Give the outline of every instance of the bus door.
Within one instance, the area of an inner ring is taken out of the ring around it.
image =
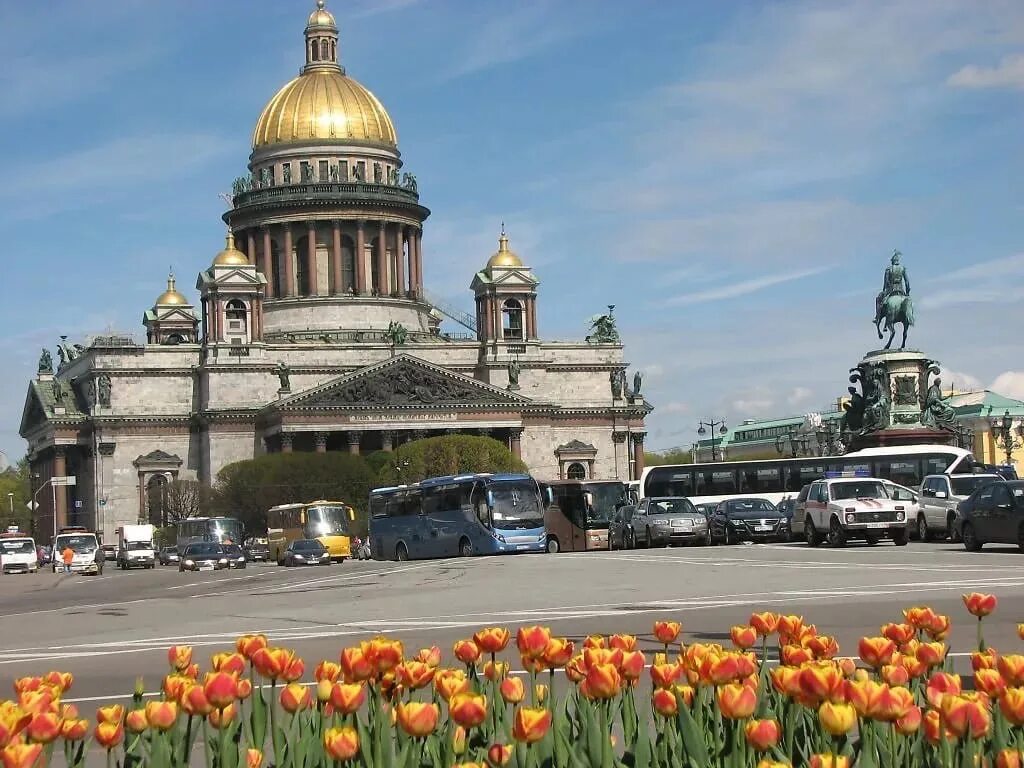
[[[587,521],[587,513],[589,505],[588,498],[590,494],[577,485],[566,489],[570,492],[565,495],[565,502],[569,505],[566,511],[571,524],[572,546],[571,551],[586,551]]]

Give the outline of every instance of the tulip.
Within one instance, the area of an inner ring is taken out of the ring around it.
[[[623,678],[631,684],[636,682],[641,676],[646,665],[646,658],[642,651],[628,651],[624,652],[622,661],[619,667],[619,671]]]
[[[879,705],[879,701],[883,692],[887,687],[872,680],[871,679],[850,681],[847,686],[847,694],[849,702],[860,716],[868,718],[874,717]]]
[[[984,693],[992,698],[996,699],[1003,695],[1008,685],[996,669],[982,669],[975,672],[974,679],[975,689]]]
[[[39,758],[43,748],[41,744],[21,744],[16,743],[10,744],[1,751],[0,754],[4,768],[30,768],[36,764]]]
[[[935,708],[939,708],[942,700],[946,694],[959,695],[962,690],[961,677],[958,675],[942,672],[936,672],[929,679],[925,689],[926,697],[930,705]]]
[[[455,642],[453,649],[454,656],[460,661],[468,666],[474,666],[481,657],[481,651],[478,645],[472,639],[462,639]]]
[[[678,698],[681,699],[685,706],[688,708],[692,707],[695,691],[691,686],[685,685],[676,685],[673,690]]]
[[[522,679],[517,677],[509,677],[502,680],[499,686],[500,693],[504,701],[511,704],[518,704],[525,698],[525,686]]]
[[[979,651],[971,653],[972,669],[976,672],[982,669],[997,669],[998,652],[994,648],[988,647],[983,651]]]
[[[173,727],[178,715],[178,707],[175,702],[159,701],[151,701],[146,704],[145,709],[146,720],[150,726],[160,731],[166,731]]]
[[[757,643],[758,637],[758,633],[752,626],[744,625],[738,625],[731,628],[730,633],[733,644],[738,648],[742,650],[746,650],[752,647]]]
[[[94,738],[96,742],[105,749],[110,750],[121,743],[124,738],[124,729],[120,723],[104,722],[98,723],[94,731]]]
[[[243,700],[248,699],[252,692],[252,681],[247,678],[242,678],[238,680],[237,691],[237,696],[239,700]]]
[[[779,724],[774,720],[750,720],[744,727],[744,731],[747,742],[758,752],[768,751],[778,743],[780,735]]]
[[[840,670],[836,666],[826,663],[809,665],[800,670],[799,686],[806,699],[818,701],[840,701],[844,699],[845,689],[845,680]]]
[[[477,645],[481,652],[488,653],[493,655],[502,651],[506,648],[510,639],[510,633],[508,629],[503,627],[491,627],[478,630],[473,637],[473,641]]]
[[[612,699],[620,692],[622,685],[622,679],[617,667],[610,664],[596,664],[589,669],[585,680],[586,692],[589,698],[602,699]]]
[[[656,688],[652,695],[652,708],[659,714],[665,717],[670,717],[675,716],[678,710],[678,701],[674,691],[663,688]]]
[[[359,739],[356,730],[351,727],[341,727],[325,730],[323,738],[324,748],[328,757],[335,761],[348,761],[357,755],[359,750]]]
[[[932,709],[925,713],[922,721],[923,729],[926,740],[932,744],[937,744],[944,738],[948,740],[954,738],[948,730],[943,727],[940,711]]]
[[[859,642],[858,648],[860,657],[865,663],[876,669],[890,662],[895,651],[895,644],[891,639],[884,637],[863,637]]]
[[[814,636],[806,639],[803,644],[814,656],[816,659],[823,660],[833,659],[839,652],[839,648],[837,640],[832,636]]]
[[[637,642],[636,636],[624,634],[615,634],[609,637],[609,647],[613,649],[618,649],[625,652],[636,650]]]
[[[969,594],[964,594],[962,598],[968,612],[980,619],[990,614],[995,610],[997,603],[997,599],[995,595],[974,592]]]
[[[43,676],[43,682],[49,684],[63,693],[67,691],[72,687],[73,681],[73,674],[66,672],[52,671]]]
[[[925,628],[926,633],[934,640],[943,640],[947,637],[951,627],[951,621],[948,616],[940,615],[933,615],[929,626]]]
[[[237,699],[237,679],[234,675],[227,672],[216,672],[207,676],[203,686],[203,691],[208,701],[214,708],[224,709]]]
[[[437,725],[439,717],[439,710],[436,704],[412,701],[398,704],[395,708],[397,724],[409,735],[415,737],[425,737],[434,731]]]
[[[948,649],[944,643],[940,642],[932,642],[930,643],[922,643],[917,647],[916,656],[918,660],[930,668],[940,666],[944,661]]]
[[[309,689],[302,685],[295,683],[290,683],[282,689],[280,696],[280,702],[283,709],[291,714],[310,707],[312,703]]]
[[[464,692],[452,696],[448,703],[450,720],[468,729],[476,727],[483,723],[488,713],[486,696],[469,692]]]
[[[366,686],[362,683],[347,684],[343,683],[337,683],[331,688],[330,702],[336,711],[346,715],[352,714],[359,710],[366,698]]]
[[[360,647],[348,647],[343,650],[340,656],[340,663],[345,680],[349,683],[361,682],[373,678],[374,667],[366,657]]]
[[[105,707],[101,707],[97,709],[96,718],[97,722],[112,722],[117,723],[123,721],[125,710],[122,705],[117,704]]]
[[[580,683],[586,676],[586,667],[583,655],[579,654],[569,661],[565,667],[565,674],[573,683]]]
[[[179,703],[184,711],[191,716],[205,717],[215,708],[210,702],[202,686],[195,685],[188,689],[182,696]]]
[[[257,648],[249,659],[257,671],[264,677],[274,680],[280,679],[295,659],[294,651],[284,648],[270,646]]]
[[[399,683],[410,690],[416,690],[428,686],[433,680],[435,673],[435,668],[421,661],[410,660],[404,662],[395,668],[395,674]]]
[[[1024,725],[1024,689],[1016,687],[1008,687],[1000,698],[999,703],[1000,710],[1006,719],[1015,726],[1019,726]]]
[[[13,683],[14,692],[18,695],[25,692],[39,690],[43,685],[43,681],[41,677],[23,677],[16,679]]]
[[[682,629],[681,623],[674,621],[655,621],[653,629],[654,637],[666,647],[670,644],[676,641]]]
[[[242,654],[235,652],[215,653],[211,659],[211,666],[214,671],[221,672],[226,672],[237,676],[245,672],[246,664],[246,659]]]
[[[913,607],[902,611],[907,622],[918,630],[924,630],[930,626],[936,615],[930,607]]]
[[[544,661],[549,668],[563,667],[570,661],[574,654],[574,643],[570,640],[563,638],[552,638],[545,649],[543,656]]]
[[[682,671],[680,667],[676,664],[653,664],[650,669],[650,674],[652,683],[656,688],[669,689],[676,683]]]
[[[454,695],[468,690],[470,686],[470,682],[466,675],[465,671],[460,669],[440,669],[436,671],[434,678],[434,687],[438,694],[447,702]]]
[[[619,649],[584,648],[583,653],[583,664],[584,668],[589,670],[593,666],[605,664],[609,664],[617,667],[621,665],[623,657],[623,651]]]
[[[885,682],[891,686],[906,686],[909,682],[910,676],[905,667],[894,665],[885,665],[880,672],[880,676]]]
[[[128,712],[125,717],[124,725],[127,730],[134,734],[140,734],[148,729],[149,725],[146,713],[144,709],[137,709]]]
[[[909,655],[898,654],[894,655],[894,663],[899,656],[898,662],[907,672],[908,675],[912,680],[923,676],[928,672],[928,667],[924,663],[917,659],[915,650],[915,655]]]
[[[25,732],[31,741],[46,744],[48,744],[60,736],[61,728],[61,720],[57,714],[50,712],[42,712],[33,716],[25,730]]]
[[[254,653],[261,648],[268,647],[268,641],[265,635],[259,634],[254,635],[245,635],[239,636],[236,640],[236,650],[247,659],[251,661]]]
[[[719,708],[723,716],[729,719],[743,719],[752,716],[757,703],[756,691],[745,685],[735,683],[731,683],[718,688],[717,695]]]
[[[36,691],[25,692],[19,695],[18,700],[18,705],[28,713],[32,715],[47,711],[52,711],[56,705],[54,703],[56,698],[52,689],[47,686]]]
[[[492,681],[499,681],[504,679],[508,675],[509,665],[507,662],[497,661],[486,661],[483,667],[483,673],[485,678]]]
[[[90,724],[87,719],[66,719],[62,721],[60,733],[61,737],[67,741],[80,741],[85,738],[89,731]]]
[[[987,705],[982,701],[970,699],[962,695],[955,695],[949,694],[942,699],[941,710],[944,724],[956,737],[961,737],[969,733],[972,738],[980,738],[988,733],[991,723],[991,716]]]
[[[856,723],[857,713],[851,704],[826,701],[818,708],[818,717],[823,728],[833,736],[840,736],[850,732]]]
[[[401,641],[379,636],[369,641],[363,641],[360,645],[366,658],[375,668],[378,676],[395,668],[403,660],[403,646]]]
[[[779,616],[771,612],[753,613],[749,621],[749,625],[754,628],[759,636],[764,637],[772,634],[777,631],[779,620]]]
[[[914,638],[916,632],[914,627],[908,623],[889,623],[881,626],[881,635],[891,640],[898,646],[902,646]]]
[[[781,646],[780,652],[781,660],[784,665],[793,667],[800,666],[808,662],[813,661],[813,653],[802,646],[789,644]]]
[[[432,647],[420,649],[416,656],[416,660],[428,665],[432,668],[436,669],[440,664],[442,656],[439,646],[430,646]]]
[[[252,748],[247,748],[245,759],[246,768],[260,768],[263,761],[263,754],[261,750]]]
[[[1011,654],[999,657],[996,663],[996,667],[1006,682],[1008,686],[1017,686],[1024,685],[1024,655]]]
[[[996,768],[1022,768],[1024,765],[1024,753],[1015,749],[1007,748],[997,752],[995,763]]]
[[[910,735],[916,732],[920,728],[922,721],[922,709],[916,705],[909,708],[905,714],[894,723],[897,732],[903,735]]]
[[[792,638],[798,635],[802,629],[804,624],[804,620],[802,616],[788,615],[783,615],[778,617],[777,624],[777,629],[781,637],[780,640],[783,640],[782,644],[788,643],[788,638]]]
[[[894,722],[905,716],[914,705],[914,696],[909,689],[901,687],[891,687],[887,685],[883,685],[873,716],[877,719],[886,722]]]
[[[465,753],[467,744],[467,733],[465,728],[460,725],[455,727],[452,736],[452,749],[455,755],[461,755]]]
[[[538,708],[518,707],[515,712],[513,726],[513,738],[517,741],[529,744],[539,741],[544,737],[551,725],[551,711],[545,708]]]
[[[605,648],[607,644],[605,637],[601,635],[588,635],[583,642],[583,648]]]
[[[330,683],[335,683],[341,676],[342,670],[339,663],[324,660],[317,665],[314,671],[314,679],[318,682],[326,680]]]
[[[513,747],[509,745],[497,744],[493,744],[488,748],[487,755],[487,761],[489,768],[503,768],[510,762],[514,752]]]
[[[237,707],[234,703],[223,709],[215,709],[211,711],[208,717],[208,721],[212,727],[219,730],[228,726],[234,719],[237,712]]]
[[[171,646],[167,652],[168,663],[173,671],[182,672],[191,665],[192,661],[193,650],[191,646]]]
[[[551,638],[550,630],[546,627],[536,626],[518,628],[516,640],[520,654],[524,659],[533,660],[542,658]]]
[[[756,768],[793,768],[788,762],[775,761],[764,757],[761,761],[759,761]]]
[[[808,768],[849,768],[850,764],[849,758],[844,755],[837,755],[829,753],[812,754],[807,764]]]

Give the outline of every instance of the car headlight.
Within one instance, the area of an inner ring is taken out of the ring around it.
[[[905,516],[903,512],[897,512],[896,515],[896,520],[901,522],[905,520]]]
[[[228,563],[228,559],[226,558],[222,558],[218,561],[220,565],[221,564],[226,564]]]
[[[299,554],[295,553],[297,554],[294,554],[294,558],[300,560],[305,559],[303,555]]]
[[[194,566],[194,561],[190,559],[186,559],[183,563],[185,566],[190,567]]]
[[[855,516],[852,514],[847,514],[845,518],[847,524],[851,524],[855,522]]]

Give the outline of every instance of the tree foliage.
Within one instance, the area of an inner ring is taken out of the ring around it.
[[[672,449],[662,452],[649,452],[645,453],[645,466],[665,465],[676,464],[685,464],[692,463],[692,452],[688,449],[680,449]]]
[[[164,501],[167,521],[171,526],[179,521],[206,514],[210,506],[211,498],[211,488],[195,480],[176,479],[167,484]]]
[[[391,459],[381,463],[377,476],[380,485],[391,485],[415,482],[431,477],[466,473],[499,472],[528,472],[526,465],[514,456],[504,444],[491,438],[462,435],[449,435],[414,441],[403,445],[390,455]]]
[[[0,474],[0,519],[5,520],[1,531],[8,526],[18,526],[21,531],[26,532],[31,531],[32,521],[32,514],[27,505],[30,499],[30,489],[28,463],[23,459],[16,465],[11,466]]]

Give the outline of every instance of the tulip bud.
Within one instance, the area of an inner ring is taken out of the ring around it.
[[[466,749],[466,743],[467,737],[466,730],[463,726],[459,725],[453,730],[452,741],[452,747],[455,755],[461,755],[465,753]]]
[[[261,750],[252,748],[248,748],[246,752],[246,768],[260,768],[263,761],[263,754]]]
[[[775,746],[779,742],[780,732],[778,724],[775,720],[751,720],[744,726],[744,731],[747,742],[757,751],[764,752]]]
[[[330,700],[331,695],[334,685],[331,681],[332,680],[324,678],[326,679],[319,680],[317,684],[317,699],[321,704]]]
[[[504,768],[510,761],[513,755],[513,747],[508,745],[498,744],[492,744],[487,751],[487,763],[490,768]]]
[[[339,728],[331,728],[325,731],[323,737],[325,753],[335,761],[346,761],[352,759],[359,751],[359,739],[356,730],[351,727],[343,727]]]
[[[515,711],[513,726],[513,739],[530,744],[539,741],[544,737],[551,725],[551,711],[545,708],[534,708],[520,707]]]

